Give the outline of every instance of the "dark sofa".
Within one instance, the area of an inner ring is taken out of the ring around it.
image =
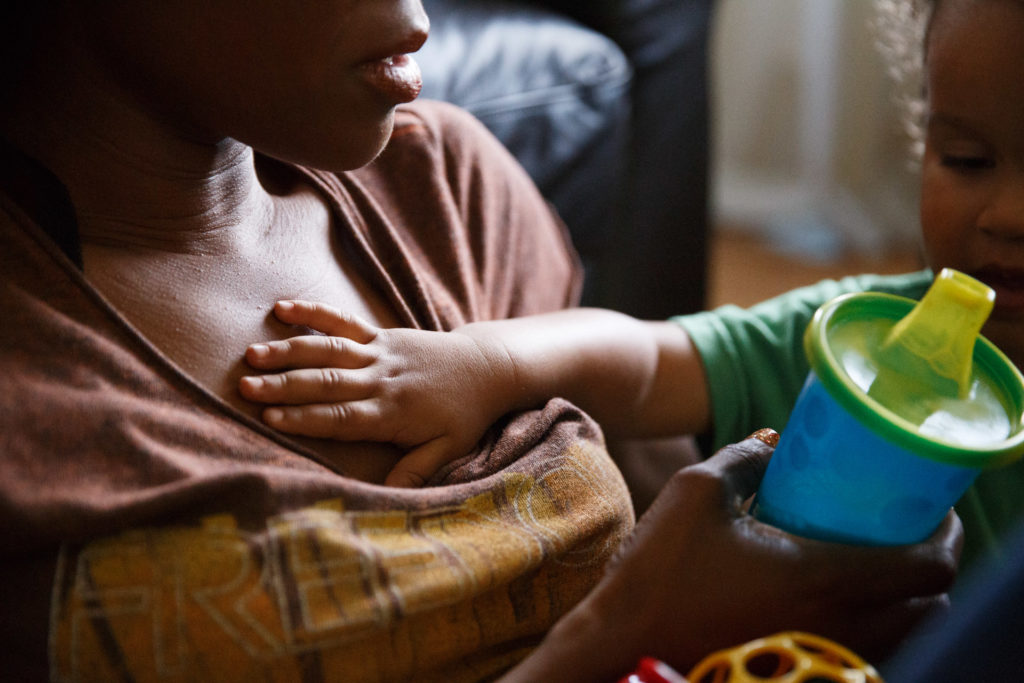
[[[424,74],[423,96],[451,101],[473,112],[513,152],[566,221],[586,267],[584,303],[618,309],[639,317],[657,319],[700,309],[705,305],[707,274],[709,124],[707,53],[713,0],[549,0],[535,3],[505,0],[423,0],[431,20],[431,36],[417,57]]]

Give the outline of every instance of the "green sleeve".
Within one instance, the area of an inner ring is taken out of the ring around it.
[[[1003,559],[1002,540],[1024,520],[1024,459],[1013,463],[999,468],[983,471],[961,500],[955,506],[964,527],[964,543],[961,559],[961,570],[971,567],[980,559],[993,557]]]
[[[713,449],[738,441],[760,427],[771,427],[781,432],[805,380],[809,368],[803,352],[803,334],[814,313],[820,305],[841,294],[863,291],[878,291],[919,299],[930,285],[933,275],[929,270],[898,276],[852,276],[836,281],[828,280],[790,292],[747,309],[730,306],[672,319],[686,330],[700,354],[708,377],[713,423]],[[956,506],[965,530],[965,542],[961,559],[961,569],[970,568],[983,557],[1000,554],[1001,539],[1024,518],[1024,459],[1010,465],[983,472]]]
[[[782,432],[809,370],[803,349],[803,334],[817,307],[841,294],[864,291],[880,291],[918,299],[924,294],[933,277],[929,270],[914,273],[891,276],[865,275],[852,276],[837,280],[825,280],[814,285],[794,290],[746,309],[726,305],[715,310],[672,318],[687,331],[702,359],[708,377],[713,425],[713,450],[739,440],[759,428],[770,427]]]

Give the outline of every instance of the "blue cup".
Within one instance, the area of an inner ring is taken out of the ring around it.
[[[972,437],[949,438],[957,424],[902,415],[875,399],[869,382],[858,376],[864,365],[871,365],[871,350],[881,344],[889,331],[915,308],[915,301],[886,294],[871,293],[842,296],[819,309],[805,335],[805,346],[812,369],[772,457],[751,511],[757,518],[798,535],[831,541],[870,545],[892,545],[919,542],[930,535],[983,469],[1009,463],[1024,454],[1024,431],[1020,422],[1024,409],[1024,381],[1015,367],[997,348],[979,335],[968,351],[974,359],[969,366],[969,415],[977,413],[979,396],[984,396],[989,415]],[[924,384],[910,382],[906,398],[907,412],[927,403],[918,393]],[[945,405],[963,405],[959,398],[944,398]],[[892,395],[892,383],[886,386],[886,395]]]

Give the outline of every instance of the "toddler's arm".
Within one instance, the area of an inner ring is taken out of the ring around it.
[[[389,485],[419,485],[444,464],[467,453],[492,423],[509,411],[537,406],[553,396],[565,397],[592,415],[611,436],[657,436],[704,431],[709,421],[707,389],[700,360],[681,327],[670,322],[644,322],[614,312],[597,309],[575,309],[524,318],[468,324],[449,333],[404,329],[381,329],[322,304],[299,301],[278,302],[274,313],[285,323],[307,326],[324,334],[250,345],[245,358],[255,369],[278,372],[241,378],[240,391],[247,399],[271,405],[262,413],[267,423],[283,432],[336,439],[386,441],[411,449],[386,478]]]

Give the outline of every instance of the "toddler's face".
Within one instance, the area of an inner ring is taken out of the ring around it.
[[[952,267],[977,277],[996,290],[996,307],[983,333],[1024,369],[1024,3],[1019,0],[943,0],[933,20],[927,50],[927,93],[929,114],[922,171],[921,220],[927,257],[932,268]]]

